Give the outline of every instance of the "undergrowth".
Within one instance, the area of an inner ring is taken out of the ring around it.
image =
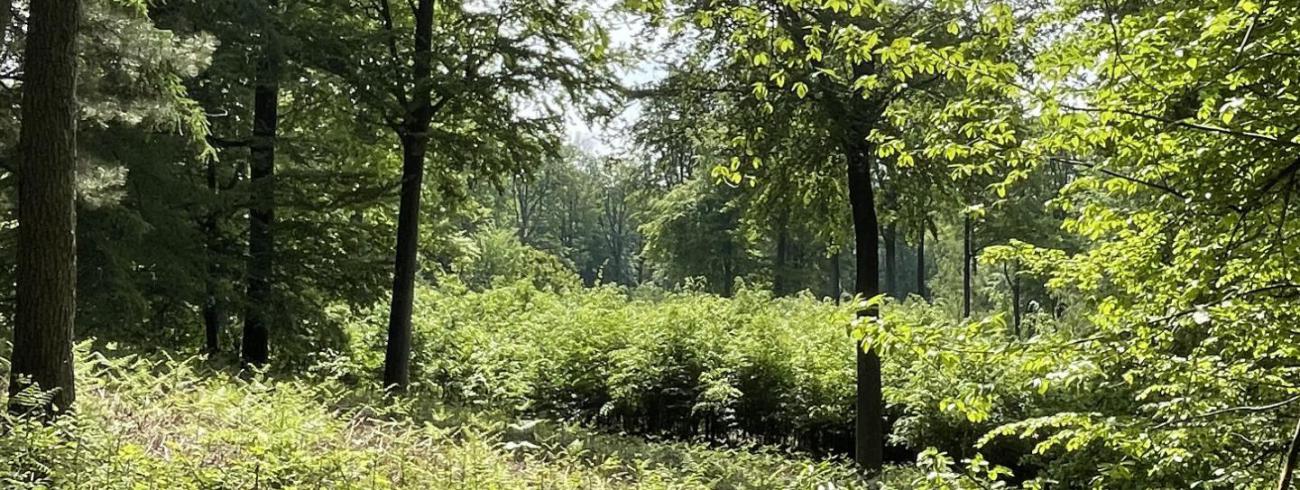
[[[23,489],[48,488],[91,489],[127,488],[160,489],[348,488],[363,489],[539,488],[562,489],[617,488],[679,489],[730,488],[865,488],[866,482],[842,462],[809,460],[758,448],[720,450],[684,443],[652,442],[620,436],[595,433],[575,426],[540,420],[516,420],[437,405],[425,398],[386,396],[372,386],[352,385],[319,371],[305,378],[279,378],[204,368],[201,360],[149,360],[133,355],[82,354],[78,412],[45,426],[32,417],[3,419],[7,427],[0,440],[0,487]]]

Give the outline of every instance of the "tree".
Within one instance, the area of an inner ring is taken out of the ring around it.
[[[328,2],[311,10],[298,27],[302,41],[317,48],[303,54],[314,68],[349,85],[349,96],[373,114],[365,119],[391,131],[401,155],[402,173],[385,369],[385,384],[403,389],[409,382],[411,315],[418,264],[422,191],[428,157],[433,154],[444,168],[469,169],[491,177],[515,174],[521,164],[538,161],[535,156],[560,151],[554,136],[556,118],[549,113],[534,117],[517,113],[515,103],[520,95],[541,96],[551,89],[579,107],[609,89],[605,73],[606,37],[583,7],[560,2],[507,1],[480,9],[454,1],[419,0],[400,10],[387,0],[381,0],[372,8],[357,9],[351,2]]]
[[[255,71],[252,134],[249,145],[251,155],[250,170],[251,197],[249,201],[249,224],[246,313],[241,349],[241,359],[246,363],[254,365],[265,364],[269,358],[269,338],[268,331],[275,316],[275,293],[273,288],[275,244],[273,232],[275,217],[275,153],[277,132],[282,50],[275,18],[278,0],[265,0],[261,3],[260,32],[262,41]]]
[[[1007,69],[999,48],[1009,34],[1010,8],[1002,3],[911,5],[904,2],[831,1],[736,1],[720,2],[686,2],[683,17],[705,31],[710,39],[699,44],[718,51],[717,56],[734,75],[732,87],[744,87],[754,100],[750,107],[762,114],[773,115],[781,104],[799,103],[818,116],[816,127],[828,134],[842,156],[838,172],[845,180],[856,248],[857,270],[855,291],[864,298],[874,298],[879,292],[879,220],[873,178],[880,157],[888,157],[898,152],[883,145],[883,133],[893,124],[888,116],[894,107],[927,86],[968,78],[961,68],[972,64],[995,70]],[[870,472],[881,470],[885,445],[880,360],[870,345],[858,345],[856,460]],[[733,138],[736,154],[730,166],[721,168],[736,182],[743,162],[757,168],[766,160],[760,151],[769,123],[743,132]],[[879,312],[867,307],[862,314],[870,320]]]
[[[76,304],[75,297],[76,265],[75,223],[76,125],[77,112],[76,95],[77,52],[76,43],[82,3],[78,0],[59,0],[32,3],[27,29],[20,142],[18,220],[17,296],[10,389],[12,410],[25,411],[25,399],[16,395],[33,385],[42,390],[52,390],[49,401],[39,403],[63,411],[74,408],[75,388],[72,343]]]

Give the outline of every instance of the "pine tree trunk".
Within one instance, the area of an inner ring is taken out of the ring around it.
[[[435,110],[432,99],[432,87],[428,82],[432,72],[432,54],[433,0],[419,0],[415,12],[414,52],[412,70],[415,86],[401,132],[400,139],[403,151],[403,169],[394,264],[394,283],[388,330],[388,340],[385,356],[384,385],[403,391],[409,384],[412,329],[411,320],[415,289],[414,279],[418,268],[418,250],[420,205],[425,156],[429,138],[428,133]]]
[[[278,0],[265,0],[262,30],[263,46],[255,77],[253,127],[250,149],[251,158],[250,167],[251,197],[250,196],[246,309],[240,357],[245,364],[262,365],[269,361],[269,330],[275,307],[273,285],[274,251],[275,171],[275,148],[277,135],[279,83],[281,67],[281,53],[273,16]]]
[[[864,298],[870,298],[879,294],[879,229],[871,177],[874,149],[864,137],[852,139],[846,144],[848,168],[848,189],[856,242],[857,273],[855,286],[856,292]],[[856,378],[855,461],[865,470],[872,473],[880,471],[883,464],[884,436],[883,427],[883,403],[880,358],[874,349],[864,350],[860,344],[856,350]],[[878,315],[877,311],[863,311],[859,315],[870,316]]]
[[[81,11],[80,0],[49,0],[32,2],[28,19],[19,150],[17,271],[16,276],[17,290],[10,389],[11,396],[35,382],[43,392],[53,390],[49,408],[61,411],[72,409],[75,400],[74,371],[72,347],[75,313],[76,256],[75,252],[76,84],[76,41]],[[10,398],[11,410],[19,414],[30,409],[21,398]]]

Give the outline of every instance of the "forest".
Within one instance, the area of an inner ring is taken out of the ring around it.
[[[1300,132],[1300,1],[1283,0],[0,0],[0,405],[0,489],[42,489],[1237,489],[1294,489],[1300,449],[1300,273]]]

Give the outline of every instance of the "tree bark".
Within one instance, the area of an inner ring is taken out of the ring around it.
[[[432,74],[432,54],[431,47],[434,7],[433,0],[419,0],[414,12],[415,21],[412,70],[414,90],[401,129],[400,140],[403,152],[403,169],[394,264],[394,283],[388,330],[388,341],[385,356],[384,385],[401,390],[407,389],[410,377],[411,321],[414,298],[414,281],[418,265],[419,215],[425,156],[429,137],[428,133],[435,110],[432,99],[432,87],[429,81]]]
[[[871,177],[874,149],[863,133],[860,138],[852,136],[846,144],[846,153],[848,168],[848,189],[855,235],[857,265],[855,289],[864,298],[871,298],[879,294],[879,229]],[[883,465],[884,438],[883,425],[883,402],[880,358],[874,348],[864,350],[860,344],[856,349],[856,378],[855,461],[868,472],[879,472]],[[874,317],[878,312],[870,309],[858,313],[862,316]]]
[[[972,220],[968,213],[964,218],[963,227],[963,289],[962,312],[963,318],[969,318],[971,314],[973,262],[971,241],[972,229]]]
[[[885,282],[884,291],[893,298],[900,298],[902,295],[898,286],[897,273],[897,243],[895,227],[892,223],[885,227],[883,233],[885,253],[885,261],[884,265],[885,277]]]
[[[1014,268],[1011,280],[1012,303],[1014,332],[1017,338],[1022,337],[1022,315],[1023,317],[1021,302],[1021,283],[1019,273],[1019,264],[1017,263]]]
[[[1291,487],[1295,468],[1300,460],[1300,420],[1297,420],[1286,454],[1284,456],[1278,484],[1277,490],[1289,490]]]
[[[837,251],[829,257],[829,264],[831,277],[830,282],[831,295],[837,305],[841,303],[842,299],[842,280],[840,266],[840,251]]]
[[[403,153],[403,178],[401,187],[394,272],[394,280],[385,363],[384,385],[404,389],[409,383],[409,359],[411,347],[411,318],[413,310],[415,275],[418,269],[419,214],[423,174],[423,165],[427,143],[419,138],[408,137],[402,139]]]
[[[773,295],[779,297],[788,294],[789,286],[789,280],[788,275],[789,269],[790,241],[786,217],[782,217],[782,221],[778,226],[776,241],[775,259],[773,266],[773,282],[772,287]]]
[[[922,219],[920,223],[919,232],[917,238],[917,257],[916,270],[917,292],[922,299],[929,300],[929,294],[926,282],[926,254],[925,250],[926,230],[926,220]]]
[[[219,283],[220,269],[217,258],[220,254],[219,245],[220,238],[219,213],[214,202],[204,219],[205,249],[207,257],[205,284],[205,300],[203,310],[203,318],[205,329],[205,351],[211,354],[220,352],[220,336],[224,326],[224,313],[219,291]],[[208,160],[206,170],[206,182],[211,198],[215,199],[220,191],[217,181],[217,161]]]
[[[263,365],[269,361],[269,328],[275,309],[273,285],[274,252],[275,170],[275,149],[277,136],[279,83],[282,59],[278,33],[274,24],[274,12],[278,0],[265,0],[262,21],[262,33],[263,45],[255,76],[253,128],[250,144],[250,170],[251,192],[250,196],[246,310],[241,352],[242,362],[252,365]]]
[[[61,412],[72,408],[76,398],[72,345],[75,316],[76,256],[75,252],[76,84],[76,42],[81,12],[80,0],[50,0],[31,3],[27,31],[19,148],[17,273],[17,290],[10,389],[10,409],[19,414],[33,408],[15,395],[35,382],[40,390],[53,391],[46,407]]]

